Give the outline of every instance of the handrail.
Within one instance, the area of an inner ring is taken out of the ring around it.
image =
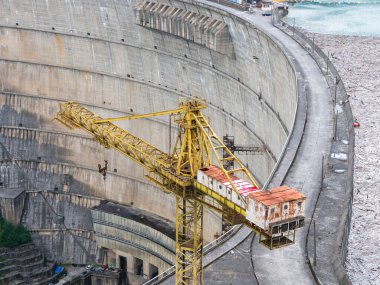
[[[335,109],[336,98],[334,93],[338,92],[340,96],[344,101],[344,103],[348,102],[348,96],[345,87],[337,70],[327,55],[315,44],[314,40],[312,40],[300,30],[299,30],[294,26],[292,27],[281,19],[277,23],[276,27],[282,30],[295,40],[307,50],[316,62],[322,72],[325,76],[327,82],[332,79],[329,75],[332,75],[335,80],[334,85],[329,85],[330,89],[330,93]],[[350,140],[350,144],[354,144],[354,134],[352,128],[353,116],[350,104],[343,104],[346,109],[345,115],[349,125]],[[307,245],[307,242],[309,238],[310,228],[311,222],[306,237],[306,243],[305,248],[306,252],[306,256],[310,270],[317,284],[321,284],[309,257],[309,249]],[[341,262],[334,270],[336,271],[340,270],[343,279],[344,279],[350,284],[352,284]],[[339,259],[344,260],[345,256],[338,248],[335,253],[335,254]],[[317,199],[314,209],[312,221],[314,219],[314,212],[317,206],[322,188],[322,184]],[[353,187],[352,176],[349,180],[347,184],[351,189],[351,194]],[[350,208],[347,215],[348,223],[350,225],[351,213]],[[336,137],[336,130],[334,127],[334,142]],[[344,243],[344,237],[339,237],[342,243]],[[322,173],[321,180],[323,183],[324,173]],[[354,163],[352,158],[350,164]],[[285,29],[280,28],[285,26]],[[352,168],[354,166],[348,166]],[[335,86],[335,88],[331,87]],[[352,200],[352,193],[351,198]]]
[[[204,246],[203,247],[203,254],[205,254],[209,252],[222,243],[227,239],[233,234],[237,232],[242,226],[234,226],[228,231],[213,241],[212,241]],[[142,284],[145,285],[150,285],[157,284],[157,282],[162,281],[168,278],[175,273],[175,266],[173,266],[168,269],[160,274],[144,283]]]

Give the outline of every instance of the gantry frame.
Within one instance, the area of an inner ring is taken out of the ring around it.
[[[243,223],[267,238],[263,244],[268,244],[268,235],[259,228],[245,219],[245,197],[241,196],[231,179],[230,175],[237,174],[253,185],[259,187],[251,174],[217,136],[210,126],[207,119],[201,112],[207,106],[204,102],[198,99],[179,102],[179,108],[165,111],[146,114],[104,119],[75,102],[62,102],[56,119],[71,129],[80,128],[93,135],[94,139],[107,148],[113,148],[143,166],[147,173],[144,177],[166,192],[176,194],[176,274],[176,285],[203,284],[203,220],[204,206],[222,213],[232,224]],[[128,120],[152,117],[161,115],[174,115],[179,128],[178,136],[171,155],[168,154],[112,123],[112,121]],[[243,202],[243,206],[239,206],[202,185],[196,181],[197,170],[211,165],[212,157],[217,162],[233,189]],[[222,166],[226,160],[234,162],[237,167],[227,170]]]

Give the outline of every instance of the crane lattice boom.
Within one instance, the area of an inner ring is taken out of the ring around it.
[[[225,219],[232,224],[243,223],[260,234],[259,242],[271,249],[294,243],[295,228],[303,226],[304,196],[296,191],[287,187],[276,188],[271,191],[262,191],[250,173],[218,137],[208,123],[208,119],[200,112],[207,107],[201,100],[190,100],[180,103],[178,109],[169,110],[160,112],[116,118],[103,119],[75,102],[65,102],[60,104],[60,110],[56,117],[60,122],[70,128],[80,128],[91,134],[95,140],[107,148],[111,147],[143,166],[147,173],[146,178],[165,191],[176,195],[176,284],[203,284],[202,258],[203,242],[203,207],[205,206],[221,213]],[[179,128],[178,135],[171,156],[112,123],[112,121],[127,120],[152,117],[162,115],[175,115],[175,120]],[[237,167],[226,170],[223,166],[227,160]],[[217,167],[211,164],[212,158],[218,163]]]

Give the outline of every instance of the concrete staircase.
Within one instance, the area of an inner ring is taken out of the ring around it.
[[[12,249],[0,248],[0,285],[4,284],[15,285],[33,284],[34,285],[47,285],[54,278],[52,270],[52,265],[46,266],[44,263],[44,258],[32,242],[27,244],[22,245]]]

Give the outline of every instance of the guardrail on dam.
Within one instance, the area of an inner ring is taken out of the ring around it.
[[[331,98],[334,104],[334,126],[333,143],[326,163],[321,172],[321,187],[315,207],[313,211],[314,228],[311,235],[311,223],[308,232],[305,247],[306,256],[309,261],[309,266],[318,284],[335,283],[351,285],[351,281],[348,276],[344,265],[348,252],[348,241],[351,223],[353,196],[354,149],[355,143],[354,119],[345,86],[337,70],[326,54],[301,30],[280,20],[277,27],[289,35],[307,50],[324,73],[329,86]],[[327,237],[322,240],[323,246],[317,251],[315,241],[318,235]],[[327,189],[334,189],[334,195],[328,193]],[[343,154],[343,158],[336,158],[336,153]],[[335,231],[335,235],[330,238],[328,234]],[[339,201],[342,205],[338,208],[335,204]],[[316,224],[319,229],[317,234],[315,230]],[[317,265],[317,254],[319,260]]]
[[[52,119],[60,101],[73,100],[85,105],[104,117],[151,112],[173,108],[181,97],[197,96],[205,99],[209,105],[207,113],[216,132],[220,135],[232,135],[240,145],[265,146],[268,151],[263,155],[241,156],[242,160],[252,171],[259,182],[263,185],[279,160],[292,128],[297,106],[297,88],[295,71],[282,50],[263,32],[232,15],[183,1],[156,1],[192,13],[188,15],[203,15],[226,24],[233,47],[233,57],[195,42],[154,29],[136,25],[134,8],[138,2],[121,0],[109,1],[30,1],[12,0],[3,2],[0,12],[0,29],[1,143],[9,152],[11,161],[19,161],[19,168],[9,172],[5,163],[2,167],[1,178],[15,183],[0,187],[14,189],[22,187],[30,191],[50,191],[58,194],[87,196],[122,204],[156,214],[170,221],[174,219],[174,199],[143,180],[143,172],[134,162],[102,147],[85,135],[69,133]],[[37,226],[44,230],[57,228],[63,223],[70,230],[94,231],[90,209],[77,205],[73,206],[69,199],[37,199],[28,193],[22,221],[29,228]],[[39,236],[44,233],[33,228],[36,243],[45,248],[45,252],[66,262],[87,263],[104,257],[103,250],[94,247],[96,241],[83,236],[76,238],[67,231],[60,231],[58,239],[39,243]],[[167,117],[145,120],[119,123],[132,133],[167,151],[169,143],[169,127]],[[209,230],[204,234],[207,242],[222,232],[220,215],[208,213],[205,219]],[[108,173],[105,181],[96,167],[108,160]],[[115,261],[127,251],[115,248]],[[24,182],[13,178],[21,174],[28,176]],[[160,265],[159,272],[171,265]],[[133,258],[141,258],[137,250]],[[149,270],[144,268],[143,273],[149,276]]]

